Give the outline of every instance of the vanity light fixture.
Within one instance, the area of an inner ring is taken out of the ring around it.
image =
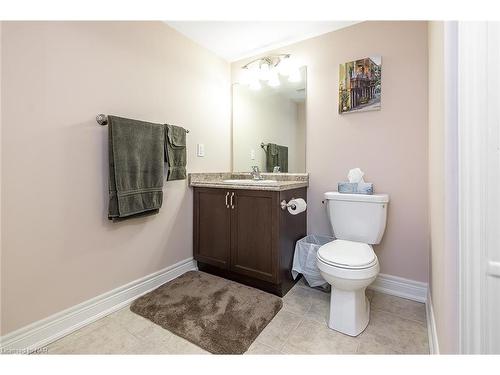
[[[260,81],[265,81],[271,87],[276,87],[280,85],[280,75],[287,76],[289,82],[300,82],[302,78],[298,66],[291,61],[290,54],[276,54],[253,60],[242,67],[242,71],[240,79],[240,83],[249,85],[250,88],[254,90],[258,90],[262,87]]]
[[[253,90],[257,91],[261,89],[261,85],[260,81],[256,79],[256,80],[253,81],[249,83],[249,88]]]

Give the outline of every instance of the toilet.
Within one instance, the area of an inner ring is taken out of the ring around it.
[[[324,195],[327,206],[327,214],[336,239],[320,247],[317,253],[317,264],[322,276],[331,286],[330,312],[328,324],[329,328],[351,336],[358,336],[368,325],[370,314],[370,305],[365,293],[366,288],[375,280],[379,272],[379,263],[371,245],[380,243],[385,230],[389,196],[385,194],[364,195],[360,194],[347,194],[327,191]]]

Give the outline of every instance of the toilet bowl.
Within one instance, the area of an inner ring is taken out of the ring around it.
[[[325,194],[328,216],[336,239],[320,247],[317,253],[317,265],[323,278],[331,285],[330,311],[328,322],[329,328],[351,336],[357,336],[368,326],[370,315],[370,304],[365,295],[365,290],[376,278],[379,272],[379,266],[378,259],[371,245],[380,243],[385,230],[387,206],[389,199],[386,194],[369,195],[345,194],[334,192],[329,192]]]
[[[370,308],[369,302],[365,295],[366,287],[375,280],[379,272],[378,260],[370,245],[361,243],[342,240],[335,240],[321,247],[317,254],[317,264],[323,278],[331,285],[330,310],[328,322],[329,328],[351,336],[357,336],[365,329],[369,322]],[[346,257],[347,253],[352,257]]]

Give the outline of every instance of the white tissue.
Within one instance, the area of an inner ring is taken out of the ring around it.
[[[307,204],[304,199],[300,198],[296,198],[298,199],[293,199],[288,202],[290,204],[288,208],[288,212],[293,215],[296,215],[302,212],[306,211]]]
[[[355,168],[348,171],[348,179],[350,183],[364,183],[364,178],[363,180],[364,172],[359,168]]]

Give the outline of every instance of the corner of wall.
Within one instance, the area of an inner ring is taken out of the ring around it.
[[[440,354],[439,345],[436,327],[435,320],[434,311],[432,302],[432,298],[430,289],[428,289],[428,293],[426,303],[426,308],[427,326],[428,330],[429,350],[430,354]]]
[[[3,329],[2,331],[3,322],[2,322],[4,314],[2,313],[3,309],[2,276],[4,274],[2,271],[2,198],[2,136],[2,75],[2,31],[3,23],[4,22],[0,21],[0,336],[2,335]]]

